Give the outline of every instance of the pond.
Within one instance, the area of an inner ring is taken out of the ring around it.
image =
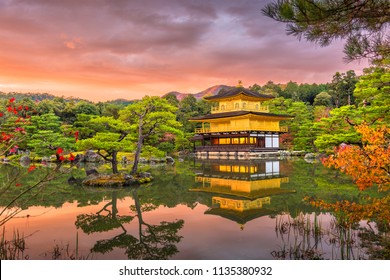
[[[24,241],[15,259],[174,259],[199,260],[224,259],[365,259],[370,257],[370,243],[363,233],[379,231],[363,221],[353,229],[343,230],[337,226],[337,217],[331,213],[321,212],[304,201],[304,197],[314,197],[334,202],[340,200],[360,201],[362,195],[350,179],[335,171],[325,168],[319,163],[308,163],[301,159],[287,160],[226,161],[201,161],[190,159],[173,164],[147,165],[141,168],[151,173],[154,179],[152,183],[135,188],[87,188],[78,183],[69,184],[69,177],[80,178],[85,177],[83,168],[75,169],[48,183],[33,195],[25,195],[18,203],[23,210],[6,223],[2,231],[6,240],[19,239]],[[38,168],[16,185],[34,184],[28,180],[36,180],[46,171]],[[19,167],[2,165],[0,170],[3,179],[13,173],[17,174]],[[6,206],[7,197],[3,196],[0,206]],[[123,170],[130,170],[131,166],[124,166]]]

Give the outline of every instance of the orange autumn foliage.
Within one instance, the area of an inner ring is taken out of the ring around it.
[[[389,148],[390,136],[390,128],[386,127],[375,128],[371,128],[366,125],[361,125],[356,127],[356,131],[361,134],[362,145],[342,145],[335,150],[335,154],[323,160],[323,164],[328,167],[333,167],[351,176],[358,187],[362,191],[374,186],[378,186],[378,190],[383,192],[390,189],[390,152]],[[311,198],[304,199],[314,206],[326,210],[330,210],[338,213],[339,217],[343,217],[340,221],[345,226],[349,226],[364,219],[371,221],[378,221],[390,224],[390,195],[386,195],[381,198],[375,198],[367,197],[360,203],[345,200],[334,203],[329,203],[324,201]]]
[[[343,222],[342,226],[349,226],[360,221],[364,219],[370,221],[380,221],[386,223],[390,223],[390,196],[386,196],[383,198],[366,198],[365,204],[362,204],[345,200],[334,203],[327,203],[322,200],[316,200],[309,198],[305,198],[312,206],[320,208],[326,210],[328,210],[343,214],[343,219],[338,222]]]
[[[390,137],[390,128],[386,127],[375,128],[371,128],[366,125],[360,125],[355,129],[361,134],[362,146],[348,145],[343,145],[336,149],[335,154],[323,160],[324,165],[328,167],[334,167],[351,176],[361,191],[373,186],[374,185],[378,186],[379,191],[385,191],[390,189],[390,151],[389,147]]]

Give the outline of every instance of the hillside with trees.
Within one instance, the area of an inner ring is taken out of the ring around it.
[[[279,84],[269,81],[265,85],[254,84],[248,89],[273,96],[269,104],[270,112],[293,115],[294,119],[283,124],[289,127],[289,132],[282,137],[282,147],[289,150],[299,150],[310,152],[331,153],[335,147],[341,144],[360,144],[361,140],[354,128],[364,123],[371,127],[378,127],[382,125],[389,125],[389,73],[388,68],[377,66],[365,70],[364,74],[358,77],[352,69],[344,73],[336,72],[328,84],[301,84],[291,81],[286,84]],[[13,104],[19,114],[28,119],[28,123],[20,124],[27,133],[25,139],[18,144],[19,150],[29,150],[40,156],[50,156],[57,147],[61,147],[72,152],[89,148],[96,149],[104,146],[103,142],[108,141],[113,145],[115,137],[129,143],[125,145],[128,152],[135,151],[138,132],[134,129],[127,129],[123,127],[132,125],[129,117],[133,116],[137,106],[145,106],[145,100],[116,102],[112,101],[95,103],[83,100],[60,98],[45,94],[15,94],[16,98]],[[192,152],[191,140],[197,124],[188,121],[188,119],[210,113],[212,104],[205,101],[200,94],[187,94],[179,100],[176,94],[170,93],[160,98],[152,98],[166,102],[177,124],[164,127],[164,131],[157,133],[153,130],[149,137],[143,140],[145,144],[145,150],[152,151],[158,156],[174,154],[181,151]],[[14,128],[17,116],[7,111],[7,106],[12,94],[0,94],[1,128],[6,131]],[[224,86],[216,86],[202,91],[203,96],[213,95],[228,88]],[[80,141],[77,145],[71,143],[76,132]],[[114,133],[109,138],[107,133]]]

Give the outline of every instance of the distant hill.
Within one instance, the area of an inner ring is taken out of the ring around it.
[[[174,94],[179,101],[180,101],[185,97],[191,95],[192,95],[198,100],[204,98],[202,97],[211,96],[217,95],[221,90],[227,90],[231,88],[230,86],[222,85],[215,85],[217,86],[213,86],[202,91],[197,93],[182,93],[175,91],[170,92],[164,95],[163,97],[164,97],[169,94]]]
[[[9,93],[5,93],[0,91],[0,99],[9,99],[14,97],[18,100],[22,100],[24,98],[28,98],[35,101],[41,101],[47,99],[51,100],[56,99],[62,99],[67,102],[72,101],[78,102],[83,101],[95,103],[84,99],[72,97],[59,97],[51,94],[45,93],[17,93],[13,92]],[[198,101],[204,97],[217,95],[221,90],[227,90],[233,87],[222,85],[216,85],[197,93],[182,93],[177,91],[173,91],[166,94],[161,97],[163,97],[169,94],[174,94],[180,102],[184,97],[191,95],[195,97]],[[132,103],[136,100],[119,99],[114,100],[106,101],[108,103],[120,105],[127,105]]]
[[[48,99],[49,100],[59,99],[63,99],[66,102],[74,101],[75,102],[83,101],[91,103],[92,102],[87,100],[75,97],[61,97],[46,93],[18,93],[14,92],[6,93],[0,91],[0,99],[7,99],[14,98],[17,100],[23,100],[25,97],[34,101],[40,101]]]
[[[163,97],[163,98],[168,95],[171,94],[175,95],[178,100],[180,101],[185,97],[189,95],[193,95],[194,94],[186,93],[182,93],[175,91],[171,91],[173,92],[169,92],[161,97]]]

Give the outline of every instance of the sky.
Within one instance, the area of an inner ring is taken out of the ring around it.
[[[197,93],[209,87],[221,84],[235,86],[240,79],[247,88],[255,83],[262,85],[271,80],[276,83],[286,83],[290,81],[301,83],[329,83],[336,71],[345,72],[352,69],[359,75],[366,66],[365,62],[346,64],[343,60],[343,44],[340,40],[325,48],[286,35],[285,25],[262,15],[261,10],[271,0],[0,0],[0,92],[45,92],[59,96],[84,98],[93,101],[104,101],[118,99],[138,99],[145,95],[162,95],[168,92]]]

